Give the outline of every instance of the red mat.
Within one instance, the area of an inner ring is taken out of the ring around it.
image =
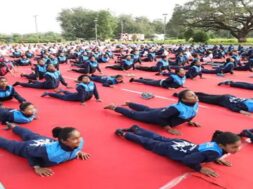
[[[1,173],[0,180],[7,189],[43,189],[46,187],[49,189],[67,188],[112,189],[138,189],[142,188],[149,189],[160,188],[176,178],[187,173],[192,173],[192,170],[178,163],[159,156],[148,151],[139,146],[114,136],[114,132],[116,128],[127,127],[136,124],[166,136],[173,137],[154,125],[149,125],[128,119],[114,112],[103,110],[103,106],[111,103],[122,104],[126,101],[132,101],[145,104],[154,107],[160,107],[175,103],[177,99],[171,96],[174,92],[182,90],[168,90],[156,87],[148,86],[136,83],[128,83],[128,79],[126,76],[124,84],[118,85],[113,88],[102,87],[98,82],[97,86],[103,103],[97,102],[93,99],[87,102],[85,106],[81,106],[78,102],[66,102],[48,97],[42,98],[40,96],[45,90],[40,90],[18,87],[16,89],[20,94],[35,104],[39,112],[39,119],[31,123],[23,126],[45,135],[50,136],[51,129],[55,126],[72,126],[78,128],[86,141],[84,151],[91,153],[92,159],[85,161],[75,160],[53,167],[55,174],[53,177],[42,178],[35,175],[25,159],[17,157],[0,149],[0,163]],[[190,175],[175,186],[176,189],[191,188],[195,188],[216,189],[220,188],[243,189],[251,189],[253,184],[251,173],[251,168],[253,168],[252,155],[252,144],[246,144],[238,154],[228,157],[233,164],[230,168],[215,165],[211,163],[206,165],[214,168],[220,176],[218,179],[210,179],[195,173]],[[238,132],[243,129],[252,127],[252,118],[232,112],[223,108],[202,103],[196,121],[202,124],[202,128],[194,128],[186,126],[185,124],[178,127],[183,134],[179,137],[198,143],[209,141],[213,132],[217,129]],[[205,79],[186,80],[186,87],[195,91],[199,91],[217,94],[229,93],[241,97],[252,97],[252,91],[227,87],[218,87],[217,83],[226,79],[253,82],[253,79],[247,78],[252,74],[248,72],[235,72],[234,75],[227,75],[223,78],[212,75],[204,75]],[[62,71],[63,75],[70,84],[75,87],[73,80],[80,74],[65,71],[70,67],[67,65],[62,65]],[[135,70],[135,71],[122,72],[122,74],[133,73],[138,77],[140,76],[150,78],[162,78],[162,76],[154,76],[154,73],[143,72]],[[138,92],[146,91],[154,93],[157,97],[150,100],[142,100]],[[13,139],[18,139],[15,135],[10,132],[0,130],[0,136]],[[4,104],[7,106],[18,108],[18,103],[14,100]],[[10,84],[17,80],[22,80],[17,73],[16,77],[8,76]],[[104,74],[112,75],[119,72],[102,68]],[[19,71],[30,73],[29,67],[19,68]],[[149,63],[143,63],[147,65],[153,65]],[[105,64],[100,67],[107,66]]]

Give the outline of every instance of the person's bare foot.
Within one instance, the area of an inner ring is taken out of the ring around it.
[[[113,104],[109,105],[108,105],[104,107],[104,109],[115,110],[116,106]]]
[[[15,127],[17,126],[13,123],[7,122],[6,121],[6,125],[5,128],[2,129],[6,130],[10,130],[14,128]]]
[[[128,101],[123,104],[121,105],[124,106],[129,106],[130,103],[132,103]]]

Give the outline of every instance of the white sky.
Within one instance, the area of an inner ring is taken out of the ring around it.
[[[1,2],[0,11],[0,33],[10,34],[11,33],[33,33],[36,31],[35,26],[35,22],[34,15],[38,15],[37,17],[38,29],[39,32],[46,32],[50,31],[57,32],[62,32],[58,22],[55,20],[59,12],[64,8],[72,8],[81,6],[81,7],[94,10],[109,9],[113,14],[117,16],[121,14],[131,14],[134,16],[147,16],[150,20],[156,19],[163,18],[162,13],[168,13],[167,22],[172,15],[175,4],[182,4],[190,0],[146,0],[6,0]]]

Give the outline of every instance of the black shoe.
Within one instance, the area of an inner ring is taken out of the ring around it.
[[[44,92],[41,96],[42,97],[44,97],[48,95],[48,92]]]
[[[173,93],[174,98],[175,97],[178,97],[178,93]]]
[[[19,83],[21,82],[15,82],[13,85],[14,87],[21,84]]]
[[[136,125],[131,126],[130,128],[126,129],[122,129],[122,131],[129,132],[133,132],[133,133],[137,131],[140,127]]]
[[[239,136],[249,138],[253,144],[253,136],[252,129],[249,130],[243,130],[239,135]]]
[[[231,83],[231,81],[229,80],[227,81],[226,81],[218,83],[218,86],[225,85],[230,85]]]
[[[134,82],[134,78],[132,78],[128,81],[130,82]]]
[[[123,129],[117,129],[115,132],[116,135],[119,136],[123,137],[125,132],[124,133]]]

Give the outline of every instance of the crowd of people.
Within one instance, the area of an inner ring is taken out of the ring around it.
[[[100,93],[95,83],[101,83],[105,87],[114,87],[119,84],[128,85],[135,82],[167,89],[183,88],[188,79],[192,80],[197,78],[204,79],[206,74],[215,74],[219,77],[224,77],[228,74],[233,74],[238,71],[253,71],[253,48],[240,46],[236,47],[232,45],[228,46],[218,45],[211,46],[203,45],[194,46],[178,45],[89,43],[88,43],[67,43],[69,44],[0,45],[0,119],[6,130],[10,130],[21,137],[23,141],[19,142],[0,137],[0,148],[27,159],[29,163],[34,169],[35,173],[41,176],[51,176],[54,172],[49,167],[75,158],[88,159],[91,155],[82,151],[83,141],[81,134],[76,128],[68,127],[56,127],[52,129],[53,139],[33,132],[18,125],[32,122],[37,116],[36,104],[29,102],[29,96],[23,97],[19,94],[17,86],[39,89],[44,89],[40,97],[50,97],[65,101],[76,101],[83,105],[94,97],[97,102],[101,102]],[[232,165],[221,157],[225,154],[229,153],[233,154],[239,151],[242,137],[250,138],[253,142],[253,130],[246,129],[239,133],[234,133],[227,131],[215,131],[209,142],[198,144],[179,138],[166,138],[137,125],[126,128],[120,128],[115,131],[115,135],[141,145],[146,149],[158,154],[180,162],[191,168],[208,176],[217,177],[217,172],[201,164],[207,162],[215,162],[227,166]],[[253,110],[253,99],[243,99],[231,94],[218,95],[205,93],[200,89],[196,92],[189,89],[184,89],[178,93],[174,93],[174,97],[178,98],[178,102],[161,108],[155,108],[133,102],[126,102],[122,107],[111,103],[103,108],[114,111],[124,116],[134,120],[160,126],[172,135],[180,135],[180,131],[175,127],[187,122],[190,126],[199,127],[200,125],[192,120],[198,115],[199,102],[211,104],[224,107],[232,111],[241,113],[249,116]],[[62,83],[68,90],[69,84],[65,81],[62,69],[62,64],[67,64],[70,72],[80,73],[76,80],[76,92],[71,92],[67,90],[58,90],[54,92],[48,92],[49,89],[57,89]],[[233,87],[251,90],[253,89],[253,83],[227,80],[216,84],[219,86],[226,85]],[[27,83],[17,80],[12,85],[7,82],[21,65],[31,68],[31,73],[20,73],[20,78],[27,79]],[[138,78],[132,77],[127,82],[124,73],[130,69],[140,72],[150,72],[150,78]],[[14,98],[20,103],[18,110],[4,106],[4,102]],[[100,68],[102,64],[106,64],[105,69],[116,70],[117,74],[113,75],[102,75],[104,70]]]

